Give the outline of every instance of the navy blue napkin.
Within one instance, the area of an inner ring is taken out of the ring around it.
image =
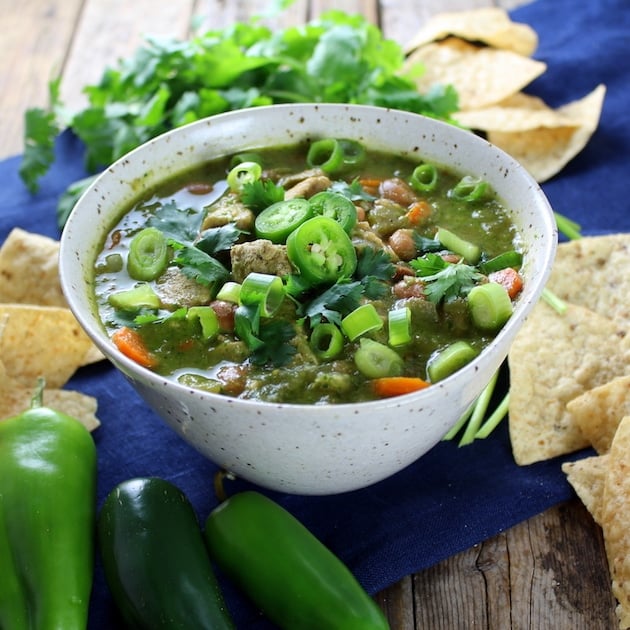
[[[560,469],[561,458],[524,467],[514,465],[505,422],[490,438],[459,449],[454,442],[441,442],[424,457],[395,476],[365,489],[329,497],[308,497],[268,493],[299,518],[348,565],[369,592],[375,593],[406,575],[427,568],[571,497],[572,491]],[[556,107],[584,96],[602,82],[608,87],[601,123],[586,149],[557,176],[543,186],[555,210],[581,223],[585,234],[630,231],[627,185],[630,161],[630,75],[625,59],[630,48],[630,10],[626,0],[541,0],[512,12],[515,20],[530,24],[541,36],[535,57],[548,63],[548,71],[526,90]],[[183,442],[148,409],[126,381],[106,363],[81,369],[67,386],[98,397],[102,426],[93,434],[98,448],[98,504],[117,483],[134,476],[158,475],[177,484],[190,498],[202,523],[216,504],[212,482],[216,467]],[[85,175],[80,142],[67,131],[58,138],[55,166],[43,180],[41,191],[32,197],[18,179],[19,155],[0,164],[0,242],[14,226],[56,237],[55,206],[59,195],[67,185]],[[101,630],[122,627],[107,589],[98,557],[89,626],[90,630]],[[239,629],[271,627],[226,580],[221,581]],[[252,485],[239,480],[227,484],[231,493]]]

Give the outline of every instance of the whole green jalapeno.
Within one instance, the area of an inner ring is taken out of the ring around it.
[[[212,567],[194,509],[183,492],[173,484],[163,479],[147,477],[131,479],[121,482],[108,494],[98,515],[97,534],[106,580],[118,608],[129,627],[140,630],[232,630],[234,626]]]
[[[211,558],[237,584],[271,621],[283,629],[318,630],[387,630],[389,625],[382,611],[344,564],[298,520],[277,503],[255,491],[247,491],[232,495],[211,512],[205,523],[204,534]]]
[[[77,419],[42,405],[43,380],[33,396],[31,408],[18,415],[0,422],[0,629],[5,630],[84,630],[87,626],[89,600],[93,582],[94,530],[96,491],[96,448],[90,432]]]

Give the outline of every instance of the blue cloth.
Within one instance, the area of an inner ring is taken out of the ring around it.
[[[300,519],[348,565],[369,592],[374,593],[402,578],[470,547],[572,496],[572,491],[560,469],[561,458],[520,468],[513,463],[506,422],[490,438],[459,449],[454,442],[441,442],[423,458],[395,476],[363,490],[327,497],[308,497],[270,494]],[[540,35],[540,45],[534,56],[548,63],[548,71],[527,89],[555,107],[582,97],[603,82],[608,88],[601,123],[586,149],[557,176],[543,186],[555,210],[581,223],[586,234],[630,230],[627,183],[630,160],[630,74],[626,60],[630,45],[630,6],[626,0],[542,0],[513,11],[513,19],[530,24]],[[173,481],[188,495],[202,522],[217,503],[211,484],[216,467],[183,442],[147,408],[125,380],[110,366],[104,363],[80,370],[67,386],[98,397],[102,425],[94,434],[98,450],[98,506],[115,484],[130,477],[154,475]],[[55,208],[58,196],[68,184],[84,175],[80,143],[68,132],[59,137],[56,162],[36,196],[28,194],[18,177],[19,156],[0,162],[0,241],[14,226],[56,237]],[[104,630],[122,626],[113,605],[97,558],[90,624],[90,630]],[[239,628],[267,628],[271,627],[227,581],[221,581]],[[251,486],[243,481],[227,482],[230,493]]]

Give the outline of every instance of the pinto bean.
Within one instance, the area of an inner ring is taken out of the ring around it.
[[[399,259],[406,261],[411,260],[417,256],[417,249],[413,237],[413,232],[409,229],[398,229],[389,237],[388,242],[389,245]]]
[[[392,289],[394,296],[400,299],[413,298],[424,298],[424,286],[422,282],[418,280],[413,281],[409,278],[400,281],[395,284]]]
[[[217,377],[221,383],[223,393],[232,396],[237,396],[242,393],[245,388],[247,380],[247,367],[242,365],[227,365],[218,369]]]
[[[418,197],[411,187],[401,178],[390,178],[382,181],[379,187],[379,194],[384,198],[388,199],[406,207],[418,200]]]

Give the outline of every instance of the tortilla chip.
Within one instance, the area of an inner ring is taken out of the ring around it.
[[[440,40],[450,35],[456,36],[471,42],[481,42],[493,47],[512,51],[521,55],[528,56],[532,55],[538,46],[538,35],[529,25],[513,22],[505,9],[493,7],[486,7],[461,12],[443,12],[432,17],[416,34],[404,49],[409,52],[431,42]]]
[[[48,407],[66,414],[79,420],[89,431],[93,431],[100,426],[100,422],[96,415],[97,407],[97,399],[73,390],[51,389],[44,389],[43,404]],[[17,415],[28,409],[33,390],[25,387],[16,387],[2,391],[0,402],[0,422],[4,419]]]
[[[59,242],[46,236],[28,232],[14,227],[0,248],[0,303],[18,303],[68,307],[62,292],[58,272],[58,264]]]
[[[510,51],[477,46],[456,38],[450,38],[439,42],[428,44],[412,52],[405,62],[405,68],[409,70],[419,62],[425,71],[414,80],[420,92],[426,92],[437,84],[454,86],[458,94],[460,110],[465,110],[481,108],[497,103],[518,92],[546,70],[546,64],[520,55]]]
[[[605,477],[607,472],[609,455],[607,454],[588,457],[572,462],[564,462],[561,467],[563,472],[567,475],[567,479],[586,508],[593,517],[596,523],[601,524]]]
[[[38,377],[44,377],[49,388],[60,388],[65,384],[83,362],[92,344],[89,338],[82,329],[69,309],[58,307],[10,304],[6,305],[0,304],[0,359],[4,364],[8,376],[21,386],[32,387]]]
[[[620,628],[630,628],[630,531],[627,518],[630,511],[630,416],[625,416],[620,423],[610,450],[607,475],[605,479],[601,523],[612,582],[612,592],[619,603],[616,610]]]
[[[568,303],[566,311],[562,316],[541,300],[535,307],[513,342],[508,357],[510,377],[509,428],[514,457],[517,464],[524,465],[572,452],[590,445],[566,410],[567,403],[583,393],[622,375],[630,374],[630,344],[625,338],[626,329],[619,326],[612,321],[582,306]]]
[[[620,421],[625,416],[630,416],[630,376],[622,376],[598,387],[593,388],[574,399],[567,404],[567,410],[581,432],[599,454],[608,453]]]
[[[612,319],[627,330],[630,326],[630,233],[616,234],[581,238],[559,245],[551,276],[547,285],[550,290],[563,300],[585,306],[605,317]]]
[[[493,144],[504,150],[522,164],[538,182],[545,182],[563,169],[586,145],[597,128],[602,110],[606,88],[601,84],[585,97],[555,110],[557,116],[555,125],[547,125],[521,131],[507,131],[491,129],[487,132],[487,139]],[[518,115],[514,115],[513,120],[528,118],[525,111]],[[466,118],[458,115],[463,125]],[[564,124],[568,120],[574,120],[574,124]],[[492,113],[485,118],[490,121]]]

